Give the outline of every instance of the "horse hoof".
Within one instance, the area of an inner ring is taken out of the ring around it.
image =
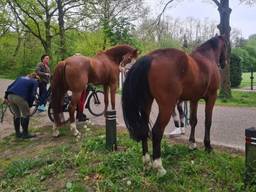
[[[163,168],[161,158],[154,160],[153,164],[153,168],[157,170],[157,175],[160,177],[164,176],[166,174],[166,170]]]
[[[205,146],[205,151],[209,153],[213,151],[213,148],[211,146],[207,146],[206,148]]]
[[[189,142],[189,149],[192,150],[198,149],[197,148],[197,147],[196,143],[193,142]]]
[[[76,135],[76,140],[77,142],[81,140],[81,134],[80,133]]]
[[[60,135],[59,131],[54,131],[56,132],[53,132],[52,136],[56,138],[57,137]]]
[[[145,154],[142,158],[142,159],[144,166],[144,170],[150,170],[152,168],[152,164],[149,154]]]
[[[143,166],[144,170],[144,171],[148,171],[151,170],[152,166],[152,163],[150,162],[146,162],[148,163],[144,163],[144,168]]]
[[[168,172],[163,168],[162,168],[158,170],[158,175],[157,173],[158,177],[162,177]]]

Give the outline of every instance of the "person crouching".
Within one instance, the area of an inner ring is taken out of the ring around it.
[[[9,85],[5,93],[5,102],[9,105],[11,109],[14,113],[14,115],[13,119],[16,136],[17,138],[21,138],[26,139],[34,137],[36,135],[33,135],[29,134],[28,129],[30,117],[30,107],[32,107],[36,94],[36,93],[38,86],[38,82],[36,79],[39,77],[34,73],[31,74],[26,76],[24,76],[18,77],[13,83]],[[20,126],[22,127],[22,131],[21,133]]]

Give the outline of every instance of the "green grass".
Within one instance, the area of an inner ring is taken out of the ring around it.
[[[218,98],[216,102],[217,105],[225,106],[229,106],[246,107],[256,107],[256,93],[252,92],[245,92],[233,90],[232,93],[232,98],[228,99],[222,99]]]
[[[54,140],[50,138],[49,128],[43,128],[45,138],[41,138],[33,141],[18,141],[9,137],[0,142],[0,191],[105,191],[180,191],[253,191],[253,189],[246,189],[243,183],[244,173],[244,158],[241,154],[237,154],[216,150],[211,153],[207,153],[202,149],[194,151],[190,151],[186,145],[178,144],[172,144],[165,138],[162,142],[162,156],[163,164],[168,173],[163,177],[159,178],[154,170],[144,171],[141,158],[141,144],[137,143],[130,139],[126,131],[118,131],[118,151],[112,152],[105,148],[105,130],[101,128],[91,127],[85,132],[83,130],[83,137],[81,141],[75,143],[74,139],[67,130],[63,132],[64,136]]]

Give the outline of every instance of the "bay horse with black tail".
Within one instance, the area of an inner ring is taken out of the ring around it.
[[[59,133],[58,127],[63,123],[63,108],[62,110],[64,95],[67,91],[72,91],[72,98],[69,107],[70,124],[70,128],[73,134],[78,138],[80,138],[80,132],[77,130],[75,120],[74,114],[81,95],[82,91],[86,89],[88,83],[99,84],[103,85],[104,90],[104,94],[105,110],[107,110],[109,101],[108,99],[109,93],[109,88],[111,95],[111,103],[112,109],[115,109],[115,95],[117,87],[118,78],[119,72],[119,68],[124,66],[129,63],[134,61],[137,57],[137,49],[134,48],[128,45],[118,45],[107,50],[99,52],[96,56],[92,57],[88,57],[80,55],[76,55],[69,57],[62,61],[58,63],[55,69],[51,84],[52,92],[52,99],[51,103],[54,115],[53,136],[57,137]]]
[[[191,132],[189,141],[192,148],[196,148],[195,137],[195,127],[197,123],[197,112],[198,102],[201,98],[206,101],[205,114],[205,131],[204,144],[207,151],[213,150],[210,143],[210,129],[212,121],[212,113],[216,98],[220,82],[220,74],[218,66],[224,69],[226,58],[226,42],[224,36],[217,36],[207,41],[197,48],[189,55],[182,51],[175,49],[158,49],[138,59],[129,71],[123,86],[122,97],[122,104],[124,120],[131,137],[137,141],[142,141],[143,157],[143,161],[145,168],[151,166],[151,161],[148,152],[148,147],[147,140],[152,134],[153,152],[153,168],[157,170],[160,176],[165,174],[166,172],[162,165],[161,156],[161,142],[165,127],[169,121],[173,110],[178,100],[190,100],[190,120]],[[152,103],[155,98],[159,108],[159,113],[151,131],[149,127],[149,119]]]

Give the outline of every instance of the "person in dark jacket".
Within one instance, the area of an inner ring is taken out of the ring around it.
[[[40,77],[39,86],[39,105],[38,109],[39,111],[43,111],[47,110],[45,109],[47,94],[47,84],[49,83],[50,77],[49,59],[49,55],[45,54],[41,56],[41,62],[37,64],[36,71],[35,69],[36,74]]]
[[[5,93],[5,97],[4,98],[6,103],[8,103],[14,113],[14,115],[13,119],[16,136],[17,138],[21,138],[25,139],[30,138],[35,136],[30,134],[29,135],[28,129],[30,117],[30,108],[33,104],[38,86],[37,77],[40,78],[34,73],[27,76],[23,76],[16,79],[13,83],[9,85]],[[22,127],[22,131],[21,133],[20,126]]]

